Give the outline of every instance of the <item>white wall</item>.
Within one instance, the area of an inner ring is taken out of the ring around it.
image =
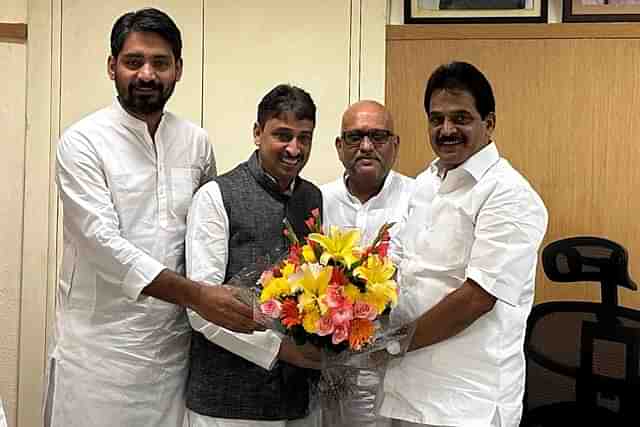
[[[19,341],[22,228],[24,177],[25,121],[26,97],[26,45],[21,43],[9,43],[0,41],[0,79],[2,89],[0,93],[0,122],[2,126],[2,156],[0,156],[0,217],[2,221],[0,228],[0,305],[0,397],[3,401],[9,425],[15,426],[18,385],[18,349]],[[0,22],[26,22],[26,0],[4,0],[0,5]]]

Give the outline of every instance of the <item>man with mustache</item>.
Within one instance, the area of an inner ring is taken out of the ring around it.
[[[342,117],[341,134],[335,139],[335,145],[339,158],[345,169],[342,177],[330,183],[321,186],[324,208],[323,222],[325,229],[333,225],[343,228],[358,228],[361,232],[361,245],[368,245],[374,240],[381,226],[385,223],[396,222],[389,232],[395,237],[408,216],[415,184],[414,180],[392,170],[399,149],[400,137],[395,134],[392,115],[382,104],[371,100],[363,100],[353,104],[347,108]],[[378,418],[376,414],[380,401],[381,374],[377,369],[360,369],[351,373],[357,376],[358,391],[345,396],[340,403],[346,417],[368,425],[375,425]]]
[[[301,240],[309,233],[304,223],[314,209],[322,210],[322,195],[317,187],[298,176],[310,157],[316,118],[316,106],[308,93],[297,87],[283,84],[277,86],[264,96],[258,107],[257,120],[253,128],[254,143],[257,148],[247,161],[203,186],[195,196],[189,215],[187,237],[187,274],[191,279],[205,281],[213,286],[231,282],[244,268],[257,262],[259,258],[276,253],[284,254],[288,248],[283,221],[287,219]],[[299,347],[290,339],[270,330],[249,335],[234,333],[204,320],[197,312],[190,312],[189,317],[194,330],[191,351],[191,372],[188,383],[187,400],[189,427],[275,427],[312,425],[308,415],[310,382],[316,375],[310,368],[319,368],[319,351],[309,344]]]
[[[492,88],[485,76],[470,63],[454,62],[438,67],[428,80],[424,98],[424,106],[428,119],[431,146],[437,157],[419,178],[416,192],[430,195],[429,203],[418,206],[411,214],[398,240],[403,253],[400,268],[400,283],[405,295],[396,310],[406,319],[417,321],[416,332],[405,357],[391,362],[385,381],[385,395],[380,414],[394,419],[393,426],[460,426],[517,427],[521,418],[525,373],[523,346],[527,319],[533,303],[537,253],[547,228],[548,216],[543,202],[525,178],[500,156],[492,137],[496,124],[495,101]]]
[[[106,64],[109,78],[114,81],[118,96],[111,106],[89,115],[66,130],[58,144],[56,177],[64,212],[64,250],[58,289],[55,340],[49,362],[49,381],[45,425],[56,427],[119,426],[182,427],[185,413],[185,397],[190,331],[185,306],[211,321],[240,332],[250,332],[259,327],[253,320],[251,310],[237,301],[229,290],[207,286],[184,278],[184,241],[187,211],[196,188],[216,173],[213,151],[204,130],[163,109],[183,71],[181,34],[172,19],[157,8],[123,14],[115,23],[111,33],[111,53]]]
[[[409,204],[414,188],[414,180],[391,170],[397,156],[401,137],[393,133],[393,119],[389,111],[380,103],[370,100],[362,100],[348,107],[342,118],[341,134],[335,139],[335,145],[339,158],[345,169],[342,177],[321,187],[324,206],[323,222],[325,226],[356,227],[362,231],[361,242],[364,246],[374,239],[380,227],[386,222],[398,222],[390,231],[394,236],[408,216]]]

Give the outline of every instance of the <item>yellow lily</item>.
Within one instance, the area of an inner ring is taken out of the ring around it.
[[[328,261],[332,259],[338,262],[343,262],[349,269],[358,259],[359,248],[356,246],[360,239],[360,231],[355,229],[344,232],[335,226],[331,226],[328,235],[313,233],[308,236],[308,239],[317,243],[324,249],[320,259],[321,265],[327,265]]]
[[[395,272],[395,267],[388,257],[384,259],[377,255],[370,255],[364,263],[355,269],[354,274],[358,277],[366,279],[368,283],[382,283],[390,280]]]
[[[395,282],[391,280],[384,283],[371,284],[367,284],[367,290],[363,299],[366,302],[374,306],[380,315],[388,305],[394,306],[397,305],[397,286]]]
[[[317,325],[321,317],[319,312],[315,307],[314,309],[304,313],[302,324],[305,331],[309,333],[316,333],[318,329]]]
[[[300,267],[303,274],[300,280],[296,283],[297,288],[302,290],[302,294],[298,298],[298,304],[301,309],[306,312],[310,312],[315,310],[326,311],[327,307],[320,301],[321,297],[325,294],[332,275],[333,266],[323,267],[317,264],[305,264]]]
[[[279,278],[274,278],[264,285],[264,287],[260,295],[260,302],[263,303],[271,299],[275,298],[279,298],[290,293],[290,287],[288,282],[286,278],[282,277],[277,277]]]
[[[302,247],[302,253],[304,260],[308,263],[317,263],[318,261],[316,258],[315,252],[311,246],[307,244]]]
[[[360,292],[360,289],[356,286],[350,283],[343,288],[343,294],[347,297],[354,303],[362,299],[364,295],[364,294]]]
[[[290,278],[288,277],[294,274],[296,270],[296,265],[292,264],[287,261],[285,261],[283,267],[280,269],[282,276],[286,279]]]
[[[354,275],[365,279],[367,283],[367,290],[365,300],[376,307],[379,313],[383,311],[387,304],[394,306],[397,304],[397,284],[392,278],[396,268],[388,258],[383,259],[376,255],[372,255],[367,258],[365,263],[355,269]]]
[[[296,265],[285,261],[280,270],[282,277],[274,277],[267,283],[263,284],[263,289],[260,295],[260,302],[263,303],[273,298],[281,298],[287,295],[291,295],[296,291],[295,284],[297,274],[296,273]]]

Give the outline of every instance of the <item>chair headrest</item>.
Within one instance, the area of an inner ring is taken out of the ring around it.
[[[584,236],[568,238],[553,242],[546,246],[542,253],[543,270],[549,279],[556,282],[579,282],[590,281],[610,284],[635,290],[637,286],[631,279],[628,272],[628,254],[625,248],[613,241],[599,237]]]

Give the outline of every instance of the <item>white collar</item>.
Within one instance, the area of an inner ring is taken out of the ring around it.
[[[499,160],[500,156],[495,143],[491,142],[467,159],[464,163],[455,168],[448,171],[449,174],[455,171],[465,171],[477,181],[479,181],[489,168],[495,164]],[[439,166],[440,158],[436,158],[429,166],[431,171],[442,179],[441,169]]]
[[[144,130],[148,132],[148,127],[146,122],[134,116],[125,109],[121,104],[118,98],[116,96],[112,105],[112,109],[116,114],[123,122],[125,124],[133,127],[140,130]],[[158,130],[165,117],[165,113],[163,110],[158,126]]]
[[[390,170],[386,177],[385,177],[383,185],[379,192],[371,197],[367,202],[372,200],[385,193],[390,186],[395,174],[394,170]],[[346,192],[347,196],[353,200],[357,200],[359,203],[359,199],[352,194],[351,193],[348,186],[348,182],[349,175],[345,172],[343,175],[343,182]]]

